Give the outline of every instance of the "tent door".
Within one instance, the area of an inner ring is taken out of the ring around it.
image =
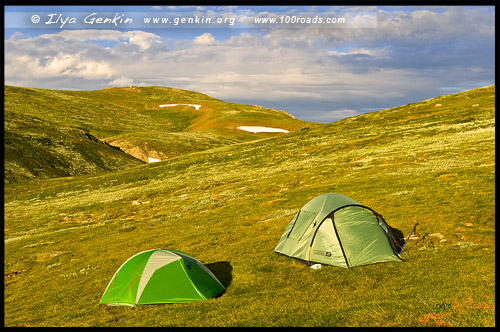
[[[328,217],[319,225],[314,236],[310,249],[310,261],[312,262],[343,267],[347,268],[348,266],[334,226],[332,218]]]

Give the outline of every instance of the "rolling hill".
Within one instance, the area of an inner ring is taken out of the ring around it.
[[[268,133],[251,133],[237,129],[238,126],[258,126],[263,125],[291,130],[320,125],[297,120],[285,112],[255,106],[224,102],[196,92],[162,87],[137,87],[111,88],[95,91],[65,91],[5,86],[5,126],[5,169],[4,178],[7,183],[35,179],[96,173],[128,168],[153,159],[162,160],[202,150],[274,136]],[[188,104],[201,105],[196,109]],[[176,105],[167,107],[161,105]]]
[[[393,326],[430,327],[495,326],[495,86],[490,86],[349,118],[329,124],[239,144],[225,145],[168,159],[160,163],[143,164],[102,173],[5,184],[4,263],[4,321],[6,326],[237,326]],[[349,270],[330,266],[315,270],[293,259],[275,254],[273,250],[291,218],[311,198],[327,192],[341,193],[380,212],[389,225],[407,236],[415,224],[419,224],[401,255],[406,261],[368,265]],[[155,248],[182,250],[207,265],[228,289],[222,296],[205,301],[170,305],[104,308],[98,304],[103,291],[118,267],[134,253]],[[81,129],[98,137],[111,137],[111,127]]]

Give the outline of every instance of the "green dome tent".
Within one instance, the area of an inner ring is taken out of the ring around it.
[[[188,302],[208,299],[214,297],[223,292],[225,288],[210,270],[194,258],[185,253],[175,250],[154,249],[141,252],[131,257],[121,265],[109,283],[99,303],[112,306],[121,305],[133,306],[139,304],[172,303]]]
[[[381,262],[398,261],[402,260],[395,246],[396,242],[389,227],[381,215],[369,208],[344,195],[333,193],[328,193],[317,196],[304,205],[288,224],[274,251],[280,254],[295,258],[308,263],[317,263],[348,268]]]

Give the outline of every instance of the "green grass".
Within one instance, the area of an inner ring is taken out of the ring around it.
[[[425,327],[440,326],[495,326],[495,90],[493,86],[346,119],[327,125],[244,143],[226,145],[175,157],[159,163],[141,165],[111,172],[6,184],[5,189],[4,313],[6,326],[397,326]],[[414,234],[419,240],[410,240],[402,254],[405,261],[369,265],[350,270],[329,266],[314,270],[293,259],[275,254],[273,250],[290,219],[311,198],[326,192],[337,192],[348,196],[382,214],[389,225],[407,236],[415,224],[419,223]],[[134,253],[153,248],[177,249],[190,254],[212,269],[228,289],[220,298],[192,303],[105,308],[97,302],[118,267]]]
[[[162,160],[202,150],[275,136],[276,134],[244,132],[236,128],[243,125],[261,125],[274,126],[292,131],[308,126],[312,127],[321,125],[298,120],[284,112],[251,105],[228,103],[196,92],[160,87],[144,87],[110,88],[94,91],[63,91],[5,86],[4,90],[5,104],[4,142],[5,152],[5,181],[14,182],[55,177],[99,173],[136,166],[150,157]],[[202,104],[200,111],[185,105],[162,108],[158,105],[167,104]]]

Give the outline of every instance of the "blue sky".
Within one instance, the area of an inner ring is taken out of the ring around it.
[[[252,104],[284,110],[300,119],[327,123],[348,117],[418,101],[441,95],[494,84],[495,62],[495,6],[360,6],[130,6],[119,7],[91,6],[5,6],[5,84],[30,87],[79,90],[94,90],[112,86],[142,86],[157,85],[197,91],[227,101]],[[190,24],[144,24],[147,15],[172,19],[206,18],[227,20],[219,25],[202,22]],[[305,24],[255,24],[255,18],[271,17],[288,20],[309,19]],[[313,17],[324,19],[346,17],[349,25],[311,23]],[[130,21],[114,24],[89,23],[97,17],[106,18],[121,17]]]

